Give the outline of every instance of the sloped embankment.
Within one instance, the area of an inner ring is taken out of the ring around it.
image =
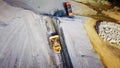
[[[90,19],[86,22],[85,27],[85,28],[89,37],[91,41],[91,43],[92,43],[94,48],[101,58],[101,59],[103,62],[106,68],[119,68],[120,66],[120,59],[119,54],[120,50],[119,49],[112,46],[111,48],[111,45],[105,42],[97,33],[96,29],[95,28],[96,24],[96,20],[92,19]],[[106,26],[105,30],[107,28]],[[113,25],[112,27],[114,27]],[[113,33],[112,35],[114,35]]]
[[[25,10],[21,8],[11,6],[6,3],[2,1],[0,1],[0,68],[53,68],[54,66],[51,56],[51,52],[49,48],[48,41],[47,42],[46,28],[43,22],[44,22],[43,17],[36,14],[28,10]]]

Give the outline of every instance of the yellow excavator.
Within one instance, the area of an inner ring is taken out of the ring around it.
[[[55,53],[60,53],[61,49],[61,45],[59,41],[59,35],[54,35],[49,37],[50,46],[53,50]]]

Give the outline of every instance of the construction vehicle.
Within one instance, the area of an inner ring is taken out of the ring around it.
[[[59,36],[57,35],[52,35],[54,36],[50,36],[49,39],[50,44],[50,48],[52,48],[55,53],[60,53],[61,49],[61,45],[59,41]]]
[[[72,17],[73,15],[71,5],[68,1],[66,2],[64,2],[64,6],[67,16]]]

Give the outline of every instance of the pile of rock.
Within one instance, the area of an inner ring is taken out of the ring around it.
[[[109,41],[111,44],[120,45],[120,24],[117,24],[112,22],[108,22],[102,21],[104,22],[99,22],[99,25],[97,22],[97,27],[96,25],[97,31],[100,37],[104,39],[104,41]]]

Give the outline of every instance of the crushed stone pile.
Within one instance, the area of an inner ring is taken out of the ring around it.
[[[97,23],[97,28],[96,26],[97,30],[97,31],[100,37],[105,41],[109,41],[111,43],[109,44],[120,45],[120,24],[114,23],[115,22],[110,22],[102,21],[104,22]]]

